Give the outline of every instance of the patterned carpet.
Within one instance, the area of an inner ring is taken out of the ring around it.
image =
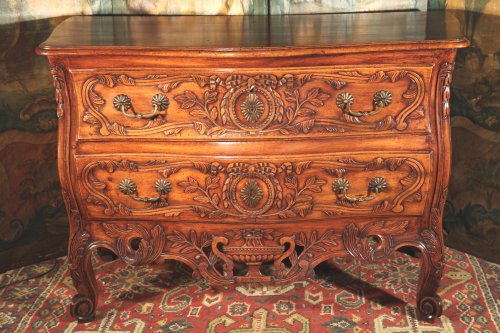
[[[213,289],[203,280],[194,281],[190,276],[188,269],[178,264],[143,267],[128,267],[118,261],[106,263],[96,259],[95,265],[100,289],[100,300],[96,321],[86,324],[78,324],[70,318],[68,306],[74,293],[64,258],[22,268],[0,275],[0,332],[104,332],[108,333],[143,332],[228,332],[238,333],[337,332],[382,332],[386,333],[427,332],[499,332],[500,266],[447,248],[446,255],[446,267],[440,290],[444,305],[443,315],[433,325],[415,320],[414,301],[415,287],[420,267],[416,259],[399,253],[383,262],[368,265],[355,261],[337,261],[324,264],[319,268],[317,277],[279,288],[237,287],[233,289]],[[25,279],[50,271],[36,279]]]

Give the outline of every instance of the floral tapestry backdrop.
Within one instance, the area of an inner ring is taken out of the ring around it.
[[[463,23],[472,42],[472,48],[459,51],[452,93],[453,169],[445,224],[448,234],[447,244],[473,254],[498,262],[500,238],[500,170],[499,166],[500,146],[500,38],[495,28],[500,26],[500,18],[489,14],[500,14],[500,2],[491,0],[428,0],[409,0],[212,0],[71,0],[60,2],[55,7],[50,1],[34,0],[0,0],[0,185],[0,272],[18,266],[64,254],[66,250],[67,220],[61,197],[56,164],[57,125],[52,85],[46,58],[34,55],[35,46],[47,38],[56,25],[64,19],[61,15],[126,14],[225,14],[229,15],[248,14],[267,14],[396,10],[452,9]]]

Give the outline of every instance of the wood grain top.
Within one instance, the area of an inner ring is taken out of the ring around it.
[[[38,53],[51,55],[56,54],[131,54],[139,52],[166,55],[183,53],[190,56],[201,56],[215,53],[219,56],[233,56],[252,51],[254,57],[260,52],[267,54],[286,51],[287,56],[291,53],[304,54],[318,53],[323,54],[380,50],[439,48],[454,48],[468,46],[468,41],[462,34],[458,20],[451,14],[444,12],[384,12],[378,13],[261,16],[77,16],[67,19],[57,27],[47,41],[41,44]]]

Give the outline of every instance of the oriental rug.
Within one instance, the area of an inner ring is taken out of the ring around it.
[[[316,333],[339,332],[393,333],[468,332],[495,333],[500,331],[498,304],[500,297],[499,273],[500,266],[448,248],[446,252],[446,266],[439,293],[443,300],[443,315],[432,324],[415,319],[415,289],[420,267],[418,260],[401,252],[374,265],[357,261],[333,260],[319,266],[316,277],[280,287],[239,286],[227,289],[210,287],[205,280],[194,280],[185,266],[178,264],[137,267],[127,266],[118,260],[107,263],[96,257],[94,265],[98,280],[100,298],[96,319],[91,323],[79,324],[69,315],[69,307],[74,291],[67,269],[66,257],[16,269],[0,275],[0,332],[79,332],[83,333],[202,332],[267,333],[309,332]]]

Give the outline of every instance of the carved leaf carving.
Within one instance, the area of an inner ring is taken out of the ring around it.
[[[127,224],[125,228],[115,224],[105,223],[102,226],[104,233],[114,241],[114,246],[119,257],[129,264],[138,265],[142,265],[150,263],[156,260],[162,253],[166,240],[166,236],[162,227],[157,225],[148,230],[144,225],[136,224]],[[134,240],[138,240],[135,250],[132,245]]]
[[[342,237],[345,248],[353,257],[355,257],[370,261],[374,261],[382,257],[389,255],[393,250],[393,236],[402,235],[407,229],[408,225],[408,221],[387,221],[382,220],[368,223],[360,231],[356,224],[350,224],[344,229]],[[374,236],[377,241],[373,241],[372,237]]]

